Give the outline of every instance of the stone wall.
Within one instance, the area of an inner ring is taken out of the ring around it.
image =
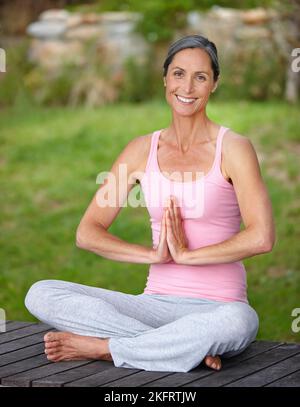
[[[43,12],[37,21],[28,26],[27,33],[32,39],[29,55],[29,59],[49,72],[57,70],[67,62],[84,67],[89,61],[89,55],[87,51],[87,44],[94,43],[97,56],[101,64],[105,65],[113,77],[118,78],[122,77],[123,64],[127,57],[132,56],[137,64],[142,64],[147,62],[146,56],[151,46],[142,36],[134,32],[136,21],[142,16],[138,13],[126,12],[107,12],[99,14],[93,13],[79,14],[56,9]],[[289,56],[293,46],[289,39],[295,29],[288,21],[283,21],[276,11],[260,8],[249,10],[239,10],[215,6],[206,12],[190,11],[187,17],[187,27],[174,35],[174,40],[184,35],[193,34],[202,34],[214,42],[218,48],[221,65],[230,70],[232,62],[242,64],[245,53],[259,49],[262,54],[262,59],[269,60],[275,56],[273,64],[277,63],[277,57],[286,64],[289,72]],[[159,62],[156,68],[162,73],[162,65],[169,43],[157,48],[161,54],[155,60]],[[258,85],[254,84],[253,93],[259,95],[261,90]],[[237,85],[242,79],[235,72]],[[245,59],[244,64],[249,63]],[[280,91],[275,89],[275,93]]]
[[[93,41],[105,52],[107,60],[104,62],[109,62],[115,71],[122,66],[122,62],[129,56],[134,56],[138,61],[143,62],[143,57],[149,46],[142,37],[134,33],[133,30],[136,22],[140,17],[139,13],[116,12],[108,12],[99,14],[91,13],[82,14],[74,13],[70,13],[64,10],[48,10],[41,14],[38,21],[33,23],[28,26],[27,32],[33,39],[29,54],[30,60],[35,62],[48,69],[57,68],[65,62],[72,62],[76,64],[83,64],[86,62],[85,45]]]

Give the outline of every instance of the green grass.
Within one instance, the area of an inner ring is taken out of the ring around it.
[[[24,298],[27,291],[34,282],[44,279],[62,279],[134,294],[141,293],[145,286],[149,265],[115,262],[77,248],[75,244],[75,232],[81,218],[97,188],[96,177],[102,171],[109,171],[114,160],[129,140],[140,135],[168,126],[171,118],[169,107],[165,102],[154,101],[138,105],[123,104],[106,106],[95,110],[58,108],[10,109],[0,111],[1,130],[0,134],[1,150],[0,162],[1,176],[1,244],[0,305],[6,312],[7,319],[36,321],[24,306]],[[260,316],[259,339],[299,341],[300,335],[291,331],[292,309],[300,307],[299,226],[299,107],[277,102],[264,103],[242,102],[231,102],[223,103],[212,101],[208,107],[208,114],[211,119],[251,138],[256,149],[264,158],[261,164],[262,172],[272,200],[277,230],[277,244],[271,253],[250,258],[244,261],[247,270],[249,300]],[[130,242],[151,246],[151,230],[146,208],[125,207],[111,227],[110,232]]]

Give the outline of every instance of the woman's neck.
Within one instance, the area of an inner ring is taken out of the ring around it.
[[[212,140],[217,127],[218,126],[206,117],[201,120],[198,115],[195,121],[190,117],[181,117],[179,118],[173,118],[172,122],[165,132],[165,139],[169,141],[173,145],[178,148],[181,153],[186,153],[192,146],[197,144],[206,143]]]

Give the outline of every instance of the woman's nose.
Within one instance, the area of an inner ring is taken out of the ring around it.
[[[193,88],[193,79],[191,78],[186,78],[183,88],[184,88],[184,90],[187,94],[191,92]]]

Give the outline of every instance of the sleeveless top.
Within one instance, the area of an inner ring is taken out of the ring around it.
[[[188,241],[188,249],[193,250],[203,247],[216,244],[228,239],[240,231],[241,216],[237,199],[234,188],[223,176],[221,170],[221,154],[223,137],[228,128],[220,126],[216,142],[216,147],[213,165],[206,175],[199,171],[202,176],[194,181],[190,178],[186,177],[179,181],[174,181],[164,175],[160,170],[157,157],[158,142],[162,129],[153,132],[151,136],[151,146],[145,170],[140,183],[146,207],[150,216],[152,234],[153,248],[159,243],[160,230],[163,212],[167,198],[171,195],[175,196],[180,209],[181,216],[183,220],[182,224]],[[224,302],[239,301],[248,303],[246,271],[242,261],[204,265],[191,265],[177,264],[173,260],[167,263],[150,264],[146,286],[144,290],[144,294],[162,294],[189,297],[205,298]]]

